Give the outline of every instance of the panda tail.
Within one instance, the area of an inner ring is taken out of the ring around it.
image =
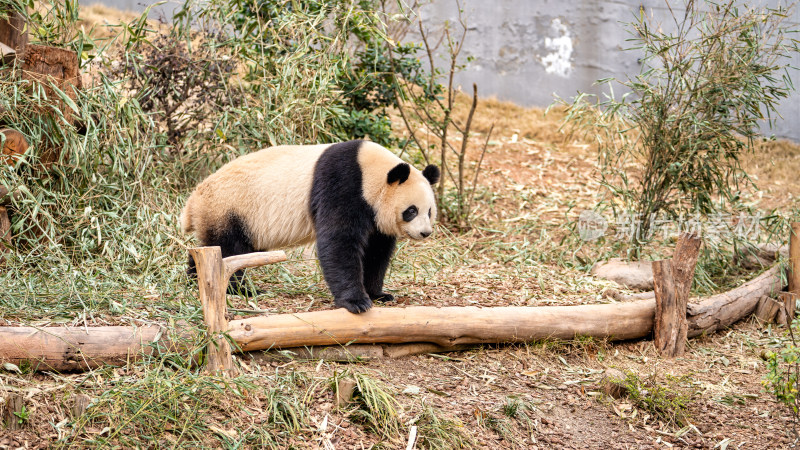
[[[181,213],[180,220],[182,232],[186,234],[191,233],[194,229],[193,225],[191,209],[192,203],[192,198],[190,197],[186,204]]]

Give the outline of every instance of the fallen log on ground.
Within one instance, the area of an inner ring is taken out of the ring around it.
[[[107,365],[124,365],[131,361],[153,353],[154,349],[151,344],[158,341],[163,334],[163,329],[158,326],[140,327],[118,326],[99,327],[0,327],[0,363],[10,363],[20,366],[26,366],[34,370],[73,371],[91,369]]]
[[[655,309],[655,299],[625,303],[567,306],[521,307],[438,307],[374,308],[366,313],[355,315],[343,309],[257,317],[230,321],[229,334],[240,348],[244,351],[326,345],[426,342],[444,346],[479,343],[522,342],[547,338],[570,339],[576,336],[588,336],[618,340],[648,337],[652,334]],[[44,328],[22,327],[0,327],[0,363],[27,364],[34,369],[67,371],[98,367],[102,365],[122,365],[154,350],[151,345],[161,334],[158,327],[50,327]],[[741,286],[725,293],[714,295],[698,303],[690,303],[687,319],[689,337],[710,333],[728,326],[752,313],[761,295],[772,296],[784,286],[777,266]]]
[[[548,338],[571,339],[578,335],[621,340],[644,337],[652,331],[655,306],[654,299],[639,302],[571,306],[522,307],[499,307],[483,308],[475,306],[451,307],[416,306],[401,308],[375,308],[357,315],[342,309],[256,317],[229,321],[229,335],[244,351],[318,345],[343,345],[353,343],[393,343],[430,342],[444,346],[466,344],[527,342]]]
[[[708,334],[727,327],[747,316],[753,312],[761,296],[775,297],[784,287],[779,266],[775,266],[745,284],[724,293],[714,295],[698,303],[688,303],[688,337],[695,337],[702,334]]]

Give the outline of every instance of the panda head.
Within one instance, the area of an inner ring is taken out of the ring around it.
[[[385,207],[389,208],[393,216],[393,234],[399,237],[409,237],[413,239],[423,239],[431,235],[436,218],[437,212],[432,186],[439,181],[440,173],[439,168],[434,165],[429,165],[421,172],[406,163],[399,163],[388,172],[386,180],[388,185]]]

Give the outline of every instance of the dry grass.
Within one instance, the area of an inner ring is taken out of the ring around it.
[[[758,198],[761,209],[778,209],[784,211],[788,211],[793,208],[800,208],[800,195],[797,188],[800,171],[800,144],[785,140],[763,142],[758,145],[755,153],[743,156],[742,164],[745,170],[754,180],[759,187]]]

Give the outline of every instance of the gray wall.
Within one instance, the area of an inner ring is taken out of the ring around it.
[[[478,84],[480,96],[492,96],[527,106],[545,107],[552,103],[556,95],[568,100],[579,91],[597,93],[599,88],[592,86],[596,80],[609,77],[624,79],[626,75],[633,76],[639,72],[638,51],[622,51],[628,44],[624,41],[630,37],[622,22],[631,22],[641,6],[658,20],[665,20],[669,14],[664,0],[462,0],[462,8],[469,30],[463,52],[464,57],[470,56],[475,59],[455,78],[468,92],[473,82]],[[763,129],[764,133],[800,141],[800,94],[795,93],[788,99],[784,100],[780,108],[781,116],[773,130]],[[421,9],[420,16],[425,27],[435,32],[445,20],[458,21],[458,11],[455,0],[435,0]],[[155,0],[99,0],[106,5],[140,12],[146,4],[154,4]],[[179,0],[172,0],[159,8],[168,16]],[[800,23],[800,10],[795,9],[790,20],[794,24]],[[790,71],[793,80],[800,88],[800,71]],[[780,0],[758,0],[750,3],[776,5]],[[684,4],[682,0],[669,0],[676,7]],[[791,62],[796,67],[800,67],[800,55]],[[408,36],[408,40],[419,40],[412,31]]]
[[[626,41],[630,36],[623,22],[632,22],[641,7],[660,22],[668,18],[667,4],[662,0],[632,1],[572,0],[462,0],[462,11],[469,29],[462,55],[475,58],[455,79],[467,92],[471,91],[471,84],[476,83],[482,97],[491,95],[523,105],[544,107],[552,103],[556,95],[565,99],[571,98],[579,91],[597,93],[599,88],[593,85],[596,80],[609,77],[624,79],[640,72],[639,51],[622,51],[631,44]],[[800,95],[796,92],[780,104],[781,117],[771,131],[764,126],[763,133],[800,141]],[[458,13],[455,0],[437,0],[421,9],[420,16],[426,28],[435,33],[446,19],[457,25]],[[790,73],[796,85],[800,88],[800,72],[794,69]],[[796,25],[800,20],[800,12],[796,8],[789,20]],[[791,63],[800,68],[800,57],[796,56]],[[750,2],[775,5],[779,2],[770,0],[765,2]],[[685,3],[673,0],[669,3],[676,7]],[[407,39],[418,39],[412,32]],[[620,95],[619,86],[615,86],[615,94]]]

